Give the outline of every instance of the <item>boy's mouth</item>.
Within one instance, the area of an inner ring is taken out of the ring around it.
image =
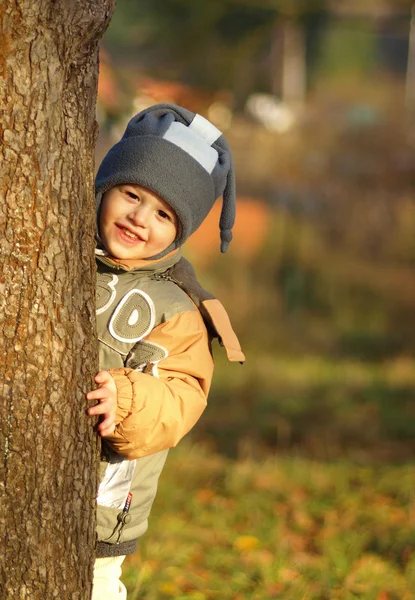
[[[135,241],[144,241],[141,237],[130,230],[121,225],[117,225],[117,227],[121,234],[127,238],[128,240]]]

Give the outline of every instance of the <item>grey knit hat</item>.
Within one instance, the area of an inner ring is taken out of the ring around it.
[[[179,222],[178,233],[173,243],[161,253],[151,258],[160,258],[172,250],[181,246],[192,233],[200,226],[218,197],[223,196],[220,220],[221,251],[225,253],[232,238],[236,204],[235,181],[232,157],[228,143],[220,131],[205,118],[186,109],[172,104],[158,104],[145,109],[131,119],[121,140],[111,148],[99,167],[95,182],[98,207],[104,193],[116,185],[135,184],[148,188],[162,197],[176,212]]]

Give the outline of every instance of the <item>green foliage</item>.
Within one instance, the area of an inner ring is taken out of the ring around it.
[[[150,520],[150,530],[141,540],[138,554],[126,559],[125,581],[129,591],[129,600],[191,599],[196,600],[270,600],[274,598],[313,600],[346,600],[413,599],[415,527],[411,518],[414,466],[370,468],[344,462],[328,464],[292,458],[234,461],[223,459],[198,447],[192,447],[184,443],[170,454]]]
[[[305,455],[327,458],[351,456],[363,462],[376,462],[387,457],[397,460],[412,457],[415,450],[415,408],[413,402],[415,390],[415,361],[408,359],[397,359],[377,364],[354,360],[312,356],[279,356],[257,351],[251,353],[247,349],[248,362],[243,366],[236,366],[230,370],[223,357],[216,353],[216,373],[207,409],[192,433],[194,439],[208,439],[217,448],[225,453],[236,457],[244,454],[245,448],[260,454],[270,449],[282,451],[292,450]]]
[[[345,27],[344,24],[332,25],[328,31],[325,41],[324,59],[319,68],[324,72],[331,75],[340,73],[342,77],[349,71],[366,73],[373,69],[376,59],[376,40],[366,20],[362,19],[351,24]],[[349,51],[353,47],[353,52]]]
[[[308,33],[310,57],[314,52],[311,46],[318,36],[314,35],[317,21],[323,27],[326,10],[326,0],[318,0],[311,2],[284,0],[273,1],[229,0],[144,0],[140,2],[129,0],[120,0],[105,39],[105,45],[110,48],[113,55],[121,55],[125,62],[134,63],[137,71],[151,72],[152,76],[168,79],[177,79],[211,91],[230,90],[235,95],[237,107],[242,106],[248,94],[256,88],[270,92],[278,65],[271,66],[274,45],[282,40],[281,19],[296,19]]]
[[[274,9],[235,3],[228,4],[218,0],[207,2],[200,0],[144,0],[138,3],[120,0],[108,33],[108,41],[116,46],[140,47],[150,43],[154,46],[153,51],[162,53],[171,61],[178,58],[191,60],[193,53],[198,54],[202,51],[213,50],[213,46],[217,44],[223,49],[243,42],[245,38],[254,35],[257,29],[270,26],[278,13]],[[131,34],[138,31],[148,32],[144,38]]]
[[[105,40],[114,55],[121,54],[126,62],[131,62],[132,56],[137,70],[151,71],[151,75],[167,79],[178,79],[208,90],[228,89],[241,90],[253,79],[264,49],[269,47],[278,12],[274,8],[214,0],[207,2],[203,0],[145,0],[141,2],[130,2],[126,0],[120,0]]]

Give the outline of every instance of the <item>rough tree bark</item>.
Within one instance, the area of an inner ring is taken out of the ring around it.
[[[94,299],[95,277],[93,255],[94,233],[93,152],[96,135],[95,111],[98,65],[98,43],[115,8],[115,0],[0,0],[0,407],[0,599],[5,600],[48,600],[54,598],[84,600],[90,598],[95,539],[95,507],[98,443],[87,415],[85,395],[97,370]]]

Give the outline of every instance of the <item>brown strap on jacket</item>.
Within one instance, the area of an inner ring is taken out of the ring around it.
[[[184,290],[196,305],[202,315],[211,338],[217,338],[219,342],[225,349],[229,361],[244,363],[245,357],[241,349],[239,341],[232,327],[228,314],[220,301],[202,287],[197,280],[194,268],[183,256],[169,271],[170,276],[179,287]]]

